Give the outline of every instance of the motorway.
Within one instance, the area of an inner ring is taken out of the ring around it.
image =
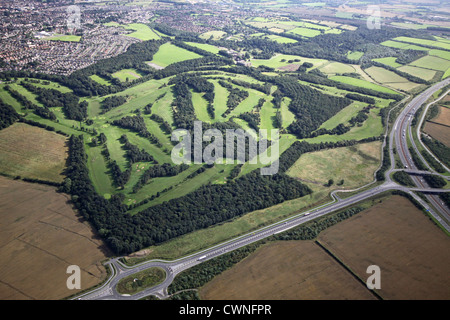
[[[391,167],[386,173],[386,181],[382,184],[367,190],[361,189],[362,191],[349,197],[342,199],[332,194],[334,201],[312,210],[308,212],[304,212],[277,223],[239,237],[189,256],[172,261],[154,260],[141,263],[132,267],[126,266],[119,261],[120,257],[112,259],[104,265],[112,270],[110,277],[103,285],[88,292],[81,294],[72,299],[85,300],[92,300],[96,299],[107,300],[137,300],[153,294],[161,299],[168,298],[167,289],[177,274],[196,265],[241,247],[295,227],[338,210],[348,207],[381,193],[394,190],[401,190],[413,196],[443,228],[450,232],[449,217],[449,209],[443,204],[435,193],[447,191],[445,190],[431,188],[417,176],[411,175],[417,187],[413,188],[408,188],[397,184],[390,179],[390,174],[395,171],[393,150],[394,142],[397,147],[397,152],[403,164],[413,171],[418,171],[411,159],[408,147],[406,130],[410,131],[412,116],[425,101],[436,91],[450,83],[450,78],[429,88],[416,97],[401,111],[394,124],[389,139]],[[123,278],[151,267],[159,267],[165,270],[166,276],[165,281],[154,287],[142,291],[133,295],[121,295],[116,290],[117,283]],[[431,206],[415,193],[417,191],[422,191],[430,202]]]

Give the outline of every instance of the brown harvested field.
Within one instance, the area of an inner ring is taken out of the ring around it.
[[[106,259],[109,254],[103,244],[94,234],[91,227],[76,214],[68,202],[69,197],[64,194],[57,193],[53,187],[0,177],[0,287],[0,300],[16,300],[29,299],[48,300],[61,299],[80,291],[67,289],[66,282],[70,274],[66,274],[67,267],[71,265],[78,265],[81,270],[81,289],[86,289],[97,284],[106,277],[105,269],[99,262]]]
[[[24,123],[16,123],[11,126],[0,131],[0,173],[12,176],[18,176],[56,182],[61,182],[65,178],[62,174],[67,156],[66,137],[53,132],[48,131],[41,128],[28,125]]]
[[[432,122],[426,122],[424,127],[424,131],[431,136],[441,142],[450,147],[450,109],[445,107],[439,107],[439,112],[438,116],[433,119],[432,118]]]
[[[359,282],[313,241],[289,241],[273,243],[264,246],[229,270],[217,277],[200,289],[199,293],[202,299],[209,300],[295,300],[306,299],[310,300],[367,299],[374,299],[373,295]]]
[[[319,241],[361,278],[365,280],[369,276],[366,272],[368,265],[379,265],[381,272],[381,289],[376,291],[384,299],[403,299],[407,300],[422,299],[450,299],[450,279],[448,275],[450,260],[450,238],[432,222],[406,198],[398,196],[393,196],[363,212],[326,230],[319,235]]]

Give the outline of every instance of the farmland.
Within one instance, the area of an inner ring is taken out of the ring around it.
[[[22,123],[18,123],[0,132],[0,173],[13,177],[19,176],[23,178],[37,179],[46,181],[57,182],[62,182],[63,178],[63,171],[67,154],[66,139],[64,136]]]
[[[82,290],[98,284],[106,278],[106,273],[100,262],[110,256],[111,252],[106,247],[88,224],[79,217],[68,203],[69,196],[56,192],[54,187],[31,183],[0,177],[0,204],[2,208],[2,221],[0,242],[1,272],[1,283],[0,296],[2,300],[49,300],[62,299],[80,290],[71,291],[66,287],[67,273],[67,267],[71,265],[78,265],[81,270],[81,280]]]
[[[271,242],[261,247],[254,253],[200,288],[199,294],[202,299],[264,299],[286,300],[293,299],[365,299],[376,299],[363,283],[367,277],[366,269],[370,265],[379,265],[381,272],[381,289],[376,291],[381,298],[386,300],[409,299],[447,299],[449,294],[448,289],[448,281],[442,281],[440,274],[444,274],[449,261],[448,250],[449,240],[430,220],[407,199],[399,196],[392,196],[374,201],[372,207],[361,212],[355,216],[329,228],[319,234],[317,240],[321,246],[311,241],[281,241]],[[322,247],[332,254],[326,254]],[[355,278],[363,279],[359,283]]]

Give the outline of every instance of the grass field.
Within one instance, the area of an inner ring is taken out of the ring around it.
[[[117,78],[121,81],[123,82],[127,82],[138,79],[142,77],[137,70],[133,69],[125,69],[121,70],[112,74],[113,77]]]
[[[397,57],[383,57],[385,58],[381,58],[373,59],[373,61],[374,61],[385,64],[386,65],[391,66],[395,68],[402,66],[402,65],[396,62]]]
[[[379,166],[381,155],[381,142],[370,142],[372,143],[359,144],[355,146],[332,149],[309,153],[302,155],[287,172],[288,175],[302,180],[302,181],[322,186],[327,183],[329,179],[333,179],[337,183],[344,179],[344,184],[338,188],[356,188],[373,181],[373,174]]]
[[[106,272],[101,262],[112,255],[93,231],[90,225],[82,220],[69,204],[70,196],[56,192],[55,188],[49,186],[8,179],[0,176],[0,206],[2,210],[2,223],[0,227],[0,258],[2,262],[0,268],[0,300],[58,300],[81,291],[79,290],[69,290],[66,286],[66,281],[69,276],[66,272],[68,265],[78,265],[81,270],[81,290],[84,290],[98,284],[106,278]]]
[[[394,40],[409,43],[420,45],[425,45],[434,47],[446,50],[450,50],[450,43],[447,43],[439,41],[428,40],[424,39],[420,39],[408,37],[398,37],[393,39]]]
[[[364,52],[355,51],[353,52],[348,52],[347,57],[349,59],[355,60],[359,60],[364,54]]]
[[[397,69],[399,70],[407,73],[425,80],[429,81],[433,79],[436,74],[436,71],[431,70],[407,65],[408,66],[403,66]]]
[[[0,172],[13,177],[18,176],[55,182],[61,182],[64,178],[62,173],[64,168],[67,155],[66,137],[40,128],[21,123],[16,123],[9,127],[0,131]]]
[[[440,58],[435,56],[425,56],[421,58],[410,63],[410,65],[419,67],[429,69],[440,71],[444,71],[445,72],[449,67],[450,69],[450,61],[445,59]]]
[[[213,45],[200,43],[192,42],[186,42],[187,44],[201,49],[212,53],[217,54],[220,50],[218,47]]]
[[[72,42],[78,42],[81,40],[81,36],[71,35],[55,35],[46,39],[48,40],[55,41]]]
[[[305,37],[314,37],[319,35],[322,33],[318,30],[306,28],[298,27],[294,29],[288,31],[288,33],[292,33],[296,35],[299,35]]]
[[[200,35],[200,38],[204,39],[208,40],[206,39],[218,40],[223,38],[227,33],[223,31],[209,31]]]
[[[364,70],[371,78],[380,83],[399,90],[407,91],[411,91],[420,86],[420,84],[414,83],[409,81],[405,78],[400,76],[393,72],[380,67],[373,66]]]
[[[177,62],[193,59],[200,58],[201,56],[195,53],[182,48],[176,46],[170,43],[164,43],[159,49],[157,53],[153,56],[153,60],[151,62],[159,66],[164,67]]]
[[[257,67],[263,65],[274,68],[278,68],[289,65],[293,63],[298,64],[302,64],[305,62],[309,62],[314,65],[309,70],[323,66],[323,65],[329,61],[323,59],[319,59],[307,58],[299,56],[279,54],[269,59],[251,59],[252,66]],[[298,59],[300,61],[294,61]]]
[[[334,128],[340,124],[347,124],[350,119],[355,116],[358,112],[368,104],[357,101],[355,101],[340,111],[332,117],[323,123],[320,127],[326,129],[330,130]]]
[[[350,65],[338,62],[331,62],[320,68],[320,71],[327,74],[348,73],[353,73],[357,71]]]
[[[329,78],[332,80],[337,81],[355,86],[370,89],[377,91],[394,94],[397,94],[397,92],[393,90],[380,85],[363,80],[355,78],[344,76],[333,76]]]
[[[93,75],[89,76],[91,79],[98,83],[102,85],[106,85],[107,86],[111,85],[110,81],[100,77],[101,76],[96,75]]]

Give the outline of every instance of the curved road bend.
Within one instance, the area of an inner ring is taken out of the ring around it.
[[[418,187],[412,189],[398,185],[389,179],[381,185],[344,199],[337,198],[333,203],[298,215],[248,234],[187,257],[171,261],[156,260],[144,262],[132,267],[125,266],[119,262],[119,258],[112,259],[106,265],[112,269],[112,276],[104,285],[89,292],[79,295],[73,299],[101,299],[106,300],[110,299],[135,300],[151,295],[163,298],[168,297],[167,288],[177,274],[198,264],[270,236],[290,229],[330,213],[344,208],[386,191],[393,190],[400,190],[408,193],[412,196],[450,233],[450,227],[448,220],[441,218],[449,211],[446,206],[436,205],[435,195],[427,195],[432,201],[433,206],[439,211],[439,215],[424,201],[412,191],[433,191],[419,179],[413,176]],[[410,168],[412,163],[407,145],[407,138],[402,133],[410,124],[408,112],[414,112],[437,90],[450,83],[450,78],[427,89],[409,103],[397,118],[390,136],[391,142],[395,135],[396,146],[401,146],[400,153],[400,160]],[[119,294],[116,290],[117,283],[125,277],[152,267],[160,267],[166,271],[166,279],[162,283],[156,286],[142,291],[132,296]],[[391,167],[386,174],[387,176],[395,169]],[[392,152],[392,142],[390,146]],[[438,189],[433,190],[442,191]]]

